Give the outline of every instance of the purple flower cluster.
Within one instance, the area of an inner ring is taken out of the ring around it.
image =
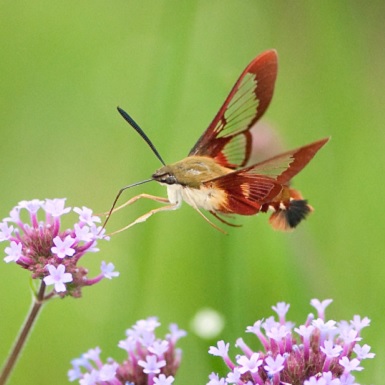
[[[314,298],[310,304],[317,310],[318,316],[315,320],[314,314],[309,314],[304,324],[295,328],[293,323],[286,321],[286,314],[289,309],[289,305],[283,302],[272,307],[278,316],[278,321],[273,317],[255,322],[253,326],[247,327],[246,332],[255,334],[260,341],[265,351],[254,352],[240,337],[235,345],[242,350],[243,354],[237,355],[235,364],[228,356],[229,344],[219,340],[216,347],[210,347],[209,354],[222,357],[230,371],[224,379],[213,373],[209,376],[210,381],[206,385],[244,384],[249,385],[257,384],[262,385],[357,385],[352,372],[364,370],[360,365],[362,360],[375,357],[368,345],[359,345],[361,329],[369,325],[370,321],[367,317],[362,318],[356,314],[351,322],[341,321],[325,320],[325,309],[333,300],[320,301]]]
[[[124,385],[128,384],[143,385],[171,385],[174,380],[174,376],[179,366],[181,358],[181,351],[175,348],[176,342],[182,337],[186,335],[185,331],[178,328],[176,324],[171,324],[169,328],[170,333],[166,335],[165,340],[157,339],[154,331],[160,324],[156,317],[151,317],[146,320],[140,320],[130,329],[126,331],[127,338],[119,342],[118,346],[127,352],[127,359],[121,364],[110,358],[104,364],[100,358],[101,351],[98,347],[90,350],[79,358],[72,361],[73,368],[67,373],[70,381],[79,380],[79,385]]]
[[[5,249],[6,256],[3,260],[7,263],[14,262],[23,268],[31,271],[33,279],[40,279],[48,286],[53,285],[53,290],[45,299],[55,294],[62,297],[69,295],[76,297],[81,296],[81,287],[92,285],[104,278],[110,278],[120,274],[114,271],[114,264],[102,262],[101,273],[96,278],[87,279],[88,270],[76,264],[86,253],[99,251],[96,247],[98,239],[108,239],[101,227],[95,224],[101,221],[99,217],[93,215],[92,210],[85,207],[72,209],[65,206],[65,199],[51,199],[41,200],[35,199],[30,201],[22,201],[11,210],[9,217],[0,222],[0,242],[10,242]],[[71,211],[75,212],[79,218],[73,228],[62,230],[61,225],[61,217]],[[44,218],[40,219],[39,215]]]

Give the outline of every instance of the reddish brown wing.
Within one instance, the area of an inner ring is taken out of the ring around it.
[[[249,158],[251,149],[251,135],[249,130],[254,124],[265,112],[272,98],[277,72],[277,54],[275,50],[269,50],[256,57],[246,68],[238,79],[224,103],[212,122],[189,153],[189,156],[195,155],[208,156],[216,159],[218,163],[225,167],[233,169],[244,166],[247,162]]]
[[[242,169],[204,183],[208,187],[226,191],[226,200],[221,203],[217,211],[221,213],[234,213],[242,215],[253,215],[259,212],[262,205],[268,202],[280,193],[282,189],[282,185],[272,178],[266,176],[249,173],[246,170]]]
[[[307,165],[319,150],[328,142],[330,138],[324,138],[322,139],[307,145],[278,155],[264,161],[240,170],[240,171],[244,171],[248,174],[261,176],[262,175],[268,176],[281,184],[286,184]]]
[[[250,215],[258,212],[262,205],[270,202],[281,192],[283,185],[287,185],[291,178],[301,171],[305,167],[318,151],[330,138],[326,138],[321,140],[288,152],[278,155],[263,162],[232,172],[220,177],[204,182],[205,186],[217,188],[226,191],[228,198],[228,203],[223,207],[223,212],[233,212],[245,215]]]

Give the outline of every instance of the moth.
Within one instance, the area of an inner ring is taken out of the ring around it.
[[[290,187],[290,180],[303,169],[329,139],[325,138],[304,146],[278,155],[256,164],[247,165],[252,149],[252,136],[250,130],[263,115],[268,107],[272,98],[277,74],[277,54],[275,50],[268,50],[256,57],[244,70],[211,123],[190,151],[187,157],[175,163],[166,164],[151,141],[139,126],[125,111],[118,107],[118,111],[123,117],[143,138],[163,165],[150,178],[122,188],[117,195],[105,222],[104,227],[112,213],[143,198],[153,200],[166,205],[151,210],[117,232],[125,230],[138,223],[146,221],[149,217],[158,212],[178,209],[184,201],[194,208],[204,219],[217,229],[224,232],[203,213],[202,209],[210,213],[225,225],[238,226],[228,221],[228,217],[233,214],[242,215],[255,215],[261,212],[271,211],[270,223],[274,229],[284,231],[293,230],[313,209],[302,196],[300,192]],[[119,207],[114,208],[123,190],[155,180],[167,188],[167,198],[144,194],[137,195]]]

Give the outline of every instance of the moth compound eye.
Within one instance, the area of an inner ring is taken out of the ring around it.
[[[173,175],[167,174],[169,175],[165,176],[164,181],[163,179],[164,183],[165,183],[169,185],[175,184],[177,182],[175,176]]]
[[[174,174],[172,172],[163,170],[164,169],[159,169],[161,170],[157,170],[152,176],[153,179],[161,183],[163,183],[169,185],[175,184],[178,183],[176,178]]]

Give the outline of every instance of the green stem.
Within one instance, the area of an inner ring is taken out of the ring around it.
[[[44,295],[46,286],[43,280],[42,282],[37,295],[33,297],[33,302],[29,313],[19,334],[17,339],[3,368],[2,372],[0,376],[0,385],[5,385],[14,367],[25,344],[28,338],[30,332],[40,310],[44,302]]]

